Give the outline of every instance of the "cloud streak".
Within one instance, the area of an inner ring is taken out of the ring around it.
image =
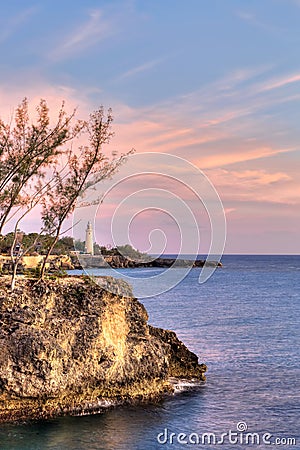
[[[117,80],[121,80],[132,77],[136,75],[152,69],[166,59],[164,58],[158,58],[160,59],[155,59],[144,63],[133,68],[125,72],[115,79]]]
[[[281,88],[291,84],[296,83],[300,81],[300,73],[296,73],[298,74],[291,75],[275,80],[271,80],[267,83],[265,84],[261,87],[261,91],[269,91],[275,89]]]
[[[244,11],[237,11],[235,15],[244,21],[257,28],[261,29],[270,33],[282,33],[287,31],[289,30],[277,27],[276,27],[268,23],[257,18],[257,15],[252,12]]]
[[[63,58],[72,56],[72,55],[82,51],[91,46],[111,36],[116,33],[115,25],[111,19],[104,18],[103,10],[97,9],[89,12],[89,19],[83,24],[75,29],[70,35],[66,37],[62,44],[60,45],[50,53],[50,59],[55,60],[59,60]]]
[[[256,160],[266,158],[280,154],[295,151],[298,149],[296,148],[284,148],[274,149],[270,147],[265,147],[263,148],[255,148],[251,150],[247,151],[243,151],[241,148],[239,152],[232,153],[228,152],[223,154],[219,154],[206,156],[194,159],[193,163],[196,163],[200,168],[207,169],[217,167],[222,167],[238,163]]]
[[[135,107],[124,104],[112,105],[116,118],[114,129],[116,136],[109,147],[109,151],[116,148],[119,152],[123,152],[134,146],[138,152],[150,151],[172,153],[186,158],[205,171],[220,192],[231,217],[237,217],[239,202],[262,204],[299,205],[300,187],[294,175],[290,174],[288,162],[285,171],[281,168],[283,156],[297,162],[296,154],[299,140],[291,137],[287,140],[285,134],[281,140],[277,137],[282,130],[277,125],[276,110],[274,118],[271,110],[265,116],[265,109],[286,101],[299,100],[299,96],[289,92],[290,96],[286,95],[284,86],[295,83],[295,75],[287,75],[275,80],[265,75],[264,85],[281,84],[283,88],[278,92],[274,89],[259,92],[256,78],[258,73],[255,69],[242,69],[230,75],[214,82],[194,93],[160,102],[147,107]],[[70,100],[66,103],[73,105],[76,98],[81,100],[81,110],[88,111],[91,107],[88,102],[88,95],[84,101],[84,92],[75,92],[65,87],[41,86],[39,90],[36,85],[33,90],[35,97],[44,89],[45,97],[50,97],[50,106],[54,105],[58,95]],[[1,98],[8,100],[9,95],[2,89]]]
[[[28,8],[23,10],[13,17],[6,22],[5,26],[1,27],[0,34],[0,43],[4,42],[11,36],[36,13],[37,9],[36,7],[30,7]]]
[[[281,121],[279,128],[272,118],[272,107],[276,118],[276,111],[275,106],[289,102],[296,102],[300,100],[299,94],[286,95],[284,90],[272,95],[268,92],[261,89],[262,83],[258,84],[256,80],[256,76],[260,76],[269,68],[247,69],[238,70],[223,78],[207,85],[197,91],[159,103],[146,108],[122,108],[122,123],[116,123],[118,143],[130,142],[139,151],[158,151],[174,153],[180,155],[181,151],[202,167],[206,168],[232,164],[275,156],[276,154],[291,152],[297,149],[297,140],[285,142],[286,129]],[[280,85],[284,86],[287,82],[295,82],[297,77],[285,76],[280,81]],[[266,79],[264,86],[274,85],[274,81]],[[202,155],[199,159],[200,147]]]

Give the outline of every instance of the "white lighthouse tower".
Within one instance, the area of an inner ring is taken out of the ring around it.
[[[92,226],[90,222],[88,222],[86,230],[85,247],[85,252],[88,254],[94,255],[93,242],[93,231]]]

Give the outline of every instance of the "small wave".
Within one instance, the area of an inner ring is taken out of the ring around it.
[[[174,389],[174,394],[182,392],[196,389],[205,384],[203,381],[199,381],[198,379],[184,379],[170,378],[169,381],[173,387]]]
[[[98,399],[97,401],[83,405],[82,407],[75,408],[71,411],[71,415],[76,416],[83,416],[96,414],[100,414],[104,412],[104,410],[115,407],[121,404],[120,402],[106,399]]]

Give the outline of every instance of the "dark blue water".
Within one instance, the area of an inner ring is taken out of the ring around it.
[[[31,449],[82,450],[136,450],[198,448],[212,449],[217,448],[229,449],[270,448],[269,442],[275,445],[275,439],[280,439],[281,444],[275,447],[300,449],[299,402],[300,382],[299,321],[300,287],[300,256],[228,256],[223,257],[224,268],[217,270],[209,281],[202,285],[198,284],[199,269],[193,269],[185,280],[174,289],[157,297],[143,300],[149,314],[151,324],[174,330],[190,349],[200,356],[200,361],[208,364],[207,383],[195,390],[179,393],[157,404],[118,408],[93,416],[63,418],[23,425],[2,425],[0,432],[0,449],[23,450]],[[238,422],[244,422],[240,427],[247,425],[249,433],[256,433],[260,445],[247,445],[244,440],[246,432],[239,434],[240,443],[234,444],[235,435],[225,436],[221,445],[221,433],[236,432]],[[209,444],[206,438],[205,444],[192,444],[209,432],[214,433],[217,444]],[[288,445],[288,438],[297,439],[296,445]],[[271,434],[263,443],[263,437],[265,433]],[[179,440],[192,441],[188,444],[181,444]],[[160,443],[156,440],[160,433]]]

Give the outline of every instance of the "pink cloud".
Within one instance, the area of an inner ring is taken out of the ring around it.
[[[221,194],[222,198],[225,202],[250,202],[258,204],[262,203],[277,204],[295,205],[300,203],[300,187],[296,179],[289,175],[283,172],[268,172],[262,169],[256,170],[240,170],[210,169],[207,174],[218,190]]]
[[[289,136],[281,135],[278,141],[277,121],[269,121],[270,117],[256,115],[266,107],[277,103],[299,98],[298,94],[283,96],[279,90],[271,99],[268,91],[300,82],[300,75],[296,74],[275,80],[266,81],[264,85],[236,88],[236,84],[215,83],[212,88],[205,87],[197,93],[185,96],[146,108],[137,108],[121,103],[112,104],[116,118],[112,128],[116,134],[105,151],[117,150],[122,153],[133,147],[139,152],[147,151],[172,153],[186,158],[204,170],[217,188],[225,205],[225,209],[230,225],[238,223],[237,228],[229,228],[236,233],[239,225],[245,235],[251,236],[255,226],[261,226],[267,229],[274,229],[281,216],[280,208],[285,208],[292,222],[296,223],[295,205],[299,206],[300,187],[297,175],[297,167],[298,161],[296,151],[298,142],[296,133],[289,133]],[[14,89],[0,88],[0,116],[10,117],[14,106],[27,94],[31,101],[30,106],[32,113],[41,96],[46,99],[52,111],[57,111],[63,98],[69,110],[79,105],[79,117],[86,117],[93,108],[86,91],[78,92],[66,86],[52,86],[40,80],[27,89],[20,87]],[[173,190],[184,200],[194,202],[193,195],[190,191],[168,179],[152,178],[143,177],[122,185],[112,195],[99,216],[100,230],[104,230],[103,224],[109,226],[111,214],[120,200],[137,188],[158,187]],[[141,215],[140,230],[148,231],[148,224],[155,226],[152,213]],[[136,207],[142,207],[148,194],[142,194]],[[237,80],[247,79],[247,74],[237,75]],[[261,116],[265,120],[263,132],[260,120]],[[102,243],[109,238],[109,233],[103,237]],[[272,217],[268,213],[268,208],[273,209]],[[223,102],[218,103],[220,94]],[[197,204],[196,200],[193,205],[196,210]],[[196,217],[202,223],[200,215]],[[158,171],[165,168],[156,167]]]
[[[283,77],[283,78],[271,81],[261,87],[261,91],[267,91],[283,87],[290,84],[295,83],[300,81],[300,74],[290,75],[292,76]]]
[[[231,213],[236,211],[236,208],[226,208],[224,209],[226,216],[230,214],[231,214]]]
[[[260,159],[276,155],[281,153],[285,153],[297,150],[293,148],[288,148],[274,149],[270,147],[263,147],[261,148],[256,148],[244,151],[235,152],[229,153],[225,153],[206,156],[200,158],[196,158],[192,161],[203,169],[207,169],[215,167],[221,167],[238,163],[247,161]]]
[[[223,184],[232,184],[232,180],[240,180],[241,183],[245,183],[253,185],[260,186],[267,185],[279,182],[283,182],[288,181],[292,179],[288,174],[281,172],[268,173],[264,170],[243,170],[239,171],[235,170],[234,171],[230,171],[223,169],[219,169],[217,172],[217,177],[219,177],[219,181],[221,179]]]
[[[29,102],[29,114],[33,119],[36,115],[36,106],[38,105],[41,98],[46,99],[50,112],[49,110],[50,117],[54,121],[62,104],[65,100],[65,108],[68,113],[70,113],[76,108],[78,108],[78,116],[86,118],[90,111],[84,96],[80,95],[74,90],[66,86],[53,86],[36,80],[36,86],[21,86],[19,85],[12,88],[0,86],[0,117],[6,121],[10,121],[11,118],[15,109],[21,102],[24,97],[27,97]]]

